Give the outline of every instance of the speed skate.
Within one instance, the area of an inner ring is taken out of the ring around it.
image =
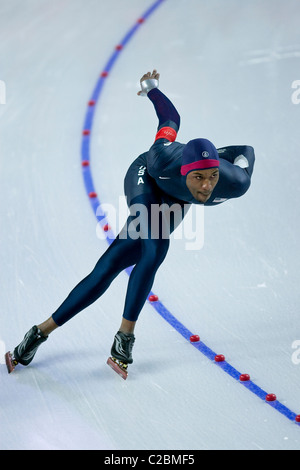
[[[132,350],[135,340],[135,336],[131,333],[126,333],[118,331],[114,338],[113,344],[111,350],[111,354],[106,363],[126,381],[128,374],[127,370],[128,368],[128,364],[132,364],[133,361],[132,356]]]
[[[13,372],[15,368],[18,364],[18,361],[15,359],[10,351],[8,351],[5,355],[5,360],[7,368],[9,374]]]
[[[125,380],[127,379],[128,375],[128,373],[127,368],[128,370],[128,364],[122,362],[112,357],[109,357],[107,361],[107,364],[118,374]]]

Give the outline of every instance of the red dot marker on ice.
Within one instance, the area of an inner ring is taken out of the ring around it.
[[[217,355],[215,357],[215,362],[224,362],[225,360],[225,356],[221,354]]]
[[[298,415],[295,417],[295,421],[298,423],[300,423],[300,415]]]
[[[123,49],[123,45],[122,44],[118,44],[115,49],[118,51],[121,51]]]
[[[83,160],[82,162],[82,166],[85,167],[89,166],[89,161],[87,160]]]
[[[102,79],[103,78],[106,78],[108,76],[108,72],[107,71],[103,71],[101,74]]]
[[[158,300],[158,296],[156,295],[150,295],[148,300],[151,302],[159,301]]]
[[[240,377],[240,381],[245,382],[249,381],[250,379],[250,375],[246,374],[241,374]]]
[[[271,402],[276,401],[277,398],[275,394],[267,394],[266,397],[266,401]]]
[[[89,193],[89,197],[92,198],[96,198],[97,197],[97,193],[92,191],[92,192]]]
[[[84,130],[83,131],[83,135],[85,136],[90,135],[90,130],[86,129]]]
[[[200,337],[197,335],[193,335],[191,337],[190,335],[190,340],[193,344],[193,342],[198,342],[200,341]]]
[[[110,230],[111,228],[107,223],[105,226],[104,224],[103,230],[106,232]]]
[[[88,106],[92,107],[93,106],[97,103],[96,102],[95,100],[91,100],[88,102]]]

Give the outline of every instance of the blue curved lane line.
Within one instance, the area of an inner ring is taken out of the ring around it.
[[[93,211],[96,216],[97,220],[103,228],[108,222],[106,214],[101,210],[101,203],[95,189],[90,166],[90,141],[92,133],[92,128],[95,110],[104,86],[114,65],[120,54],[128,43],[139,29],[145,22],[157,9],[165,0],[157,0],[136,22],[133,27],[129,30],[120,43],[117,44],[113,53],[109,58],[102,71],[90,98],[85,118],[83,132],[81,151],[82,170],[84,183]],[[159,301],[150,303],[161,317],[165,320],[193,346],[217,366],[262,400],[295,423],[296,414],[277,400],[274,402],[267,402],[266,399],[268,392],[262,389],[251,381],[245,382],[240,381],[241,372],[238,371],[226,361],[222,362],[214,362],[216,352],[213,351],[201,341],[196,343],[190,342],[190,337],[194,334],[189,330]],[[115,237],[111,230],[106,231],[106,239],[109,245],[114,241]],[[128,275],[131,273],[132,267],[125,269]],[[149,295],[155,295],[152,290]]]

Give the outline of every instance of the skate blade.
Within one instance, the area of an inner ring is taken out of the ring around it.
[[[10,351],[5,354],[5,360],[7,368],[9,374],[13,372],[15,368],[18,363],[18,362],[13,359]]]
[[[125,380],[126,380],[128,376],[128,371],[123,368],[116,362],[111,358],[113,357],[109,357],[107,361],[107,364],[117,373]]]

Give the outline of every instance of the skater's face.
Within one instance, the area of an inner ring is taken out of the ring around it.
[[[203,203],[207,202],[211,195],[219,179],[219,172],[218,168],[214,168],[210,169],[200,170],[193,171],[188,174],[186,178],[186,184],[192,195],[196,200]]]

